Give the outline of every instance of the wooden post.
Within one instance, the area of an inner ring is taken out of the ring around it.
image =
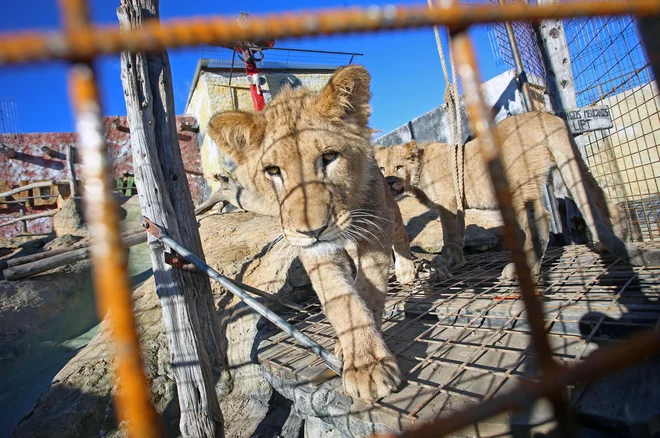
[[[67,148],[66,155],[68,175],[70,181],[70,185],[71,197],[74,198],[77,196],[76,182],[74,166],[75,155],[74,154],[75,150],[70,144]]]
[[[571,67],[571,60],[562,20],[556,19],[552,20],[542,20],[539,25],[534,25],[546,70],[546,81],[554,111],[558,112],[577,107],[576,97]],[[559,0],[538,0],[538,5],[559,3]]]
[[[191,196],[178,143],[170,67],[167,53],[146,54],[122,52],[121,57],[121,76],[127,107],[127,116],[130,129],[136,183],[143,215],[164,227],[173,238],[202,259],[203,255]],[[222,360],[218,339],[220,332],[208,277],[173,268],[165,262],[165,247],[150,236],[149,242],[155,279],[163,314],[163,321],[167,331],[181,412],[180,429],[184,437],[214,437],[223,436],[222,418],[214,384],[214,371],[220,371]],[[117,13],[121,29],[126,31],[137,28],[149,20],[158,20],[158,0],[121,0]]]
[[[552,20],[543,20],[534,26],[546,72],[546,84],[552,109],[556,114],[570,108],[577,108],[577,103],[573,77],[572,73],[570,53],[564,30],[562,19],[554,19]],[[572,202],[566,202],[566,214],[569,230],[562,230],[562,224],[558,223],[558,229],[562,231],[564,243],[575,240],[575,236],[579,236],[580,232],[575,228],[575,222],[569,219],[579,215]],[[578,135],[574,139],[577,147],[583,159],[587,156],[582,136]],[[538,5],[559,3],[559,0],[538,0]]]
[[[21,234],[27,234],[27,221],[23,219],[20,223],[21,223]],[[21,203],[21,209],[20,213],[23,218],[26,216],[26,207],[25,203]]]

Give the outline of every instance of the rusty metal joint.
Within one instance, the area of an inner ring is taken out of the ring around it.
[[[172,249],[165,253],[165,263],[175,268],[180,269],[186,271],[195,272],[199,272],[196,267],[185,258]]]

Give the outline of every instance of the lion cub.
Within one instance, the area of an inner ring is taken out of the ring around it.
[[[502,145],[502,159],[512,192],[518,222],[525,235],[524,249],[533,274],[538,276],[549,238],[549,217],[542,200],[542,191],[553,170],[557,170],[583,215],[593,238],[598,238],[604,246],[616,255],[637,265],[660,264],[660,250],[642,250],[621,240],[627,240],[627,222],[621,208],[607,201],[601,189],[574,149],[572,139],[562,119],[544,112],[529,112],[507,118],[496,126]],[[385,148],[379,146],[375,148],[375,156],[394,196],[408,192],[429,208],[437,210],[442,224],[444,245],[442,259],[448,265],[463,263],[462,238],[464,229],[456,230],[457,205],[453,180],[452,151],[448,144],[434,143],[421,145],[414,142]],[[464,204],[466,208],[497,210],[498,207],[486,165],[479,152],[479,138],[467,142],[464,151]],[[511,279],[515,276],[514,264],[508,264],[502,273],[503,277]]]
[[[328,318],[339,338],[338,349],[343,356],[343,384],[347,394],[369,401],[377,400],[396,390],[400,382],[400,372],[396,361],[383,340],[381,326],[388,284],[391,249],[393,245],[396,255],[395,269],[400,281],[409,282],[415,278],[415,267],[410,254],[409,243],[398,208],[376,164],[370,142],[371,130],[368,126],[370,114],[370,76],[362,66],[350,66],[338,69],[320,94],[303,89],[284,89],[259,113],[235,111],[218,114],[209,121],[208,132],[218,147],[237,163],[236,176],[239,183],[263,202],[260,212],[279,216],[283,236],[289,244],[299,249],[299,255]]]

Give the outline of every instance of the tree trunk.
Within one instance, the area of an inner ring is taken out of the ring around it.
[[[59,248],[47,251],[40,252],[26,256],[14,258],[6,260],[6,266],[10,268],[41,260],[72,251],[91,246],[91,241],[87,241],[75,244],[71,246],[63,248]],[[126,247],[130,243],[134,242],[138,235],[142,236],[142,240],[133,244],[135,245],[146,242],[147,238],[146,234],[143,230],[138,232],[121,236]]]
[[[168,58],[166,52],[148,55],[123,52],[121,56],[123,85],[132,145],[136,184],[143,214],[166,229],[172,238],[188,248],[199,257],[203,258],[200,239],[193,211],[193,204],[178,144],[171,77]],[[169,341],[181,412],[180,429],[184,437],[210,437],[223,435],[222,419],[213,379],[219,375],[222,357],[218,341],[220,333],[208,277],[173,268],[165,262],[165,247],[150,235],[149,242],[155,279]],[[117,12],[121,29],[127,30],[141,27],[143,21],[158,19],[158,0],[122,0]]]

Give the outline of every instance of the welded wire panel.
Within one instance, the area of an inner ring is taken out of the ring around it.
[[[505,393],[523,381],[535,379],[538,373],[536,359],[530,350],[530,328],[517,286],[513,283],[497,280],[503,267],[509,260],[505,252],[467,256],[467,264],[453,279],[431,283],[418,283],[413,287],[403,287],[395,281],[391,282],[383,326],[386,342],[397,358],[403,374],[403,382],[399,391],[384,398],[371,407],[359,405],[361,411],[367,410],[370,419],[396,428],[407,427],[417,422],[443,417],[482,400]],[[654,328],[660,317],[660,268],[635,268],[609,257],[601,257],[584,245],[549,249],[544,264],[544,274],[537,288],[543,299],[546,318],[546,329],[554,358],[565,365],[581,360],[602,345],[611,343],[644,328]],[[321,363],[286,334],[274,332],[260,346],[257,357],[276,375],[303,382],[323,370]],[[547,402],[538,402],[524,415],[494,417],[474,428],[485,434],[507,433],[513,423],[523,427],[550,427],[553,423],[552,412]],[[314,299],[306,307],[307,313],[292,316],[290,321],[321,344],[332,349],[337,336]],[[341,384],[338,379],[333,383],[341,393]],[[589,394],[581,394],[575,401],[584,400]]]
[[[541,55],[534,30],[530,22],[512,22],[514,34],[529,83],[534,86],[540,87],[544,87],[546,74]],[[504,23],[487,24],[489,42],[491,47],[491,51],[497,66],[507,69],[515,68],[515,63],[511,48]],[[499,0],[461,0],[461,4],[474,5],[499,5]],[[506,0],[505,3],[510,4],[536,4],[535,0],[530,1],[524,0]]]
[[[640,37],[635,19],[628,16],[565,20],[565,30],[570,52],[578,106],[605,105],[609,107],[614,126],[610,129],[592,132],[583,136],[585,159],[590,169],[611,200],[624,208],[630,225],[633,240],[639,241],[656,240],[660,239],[660,227],[657,214],[660,210],[660,101],[657,85]]]
[[[19,127],[19,120],[18,111],[15,99],[11,97],[0,97],[0,134],[17,134],[20,132]]]

